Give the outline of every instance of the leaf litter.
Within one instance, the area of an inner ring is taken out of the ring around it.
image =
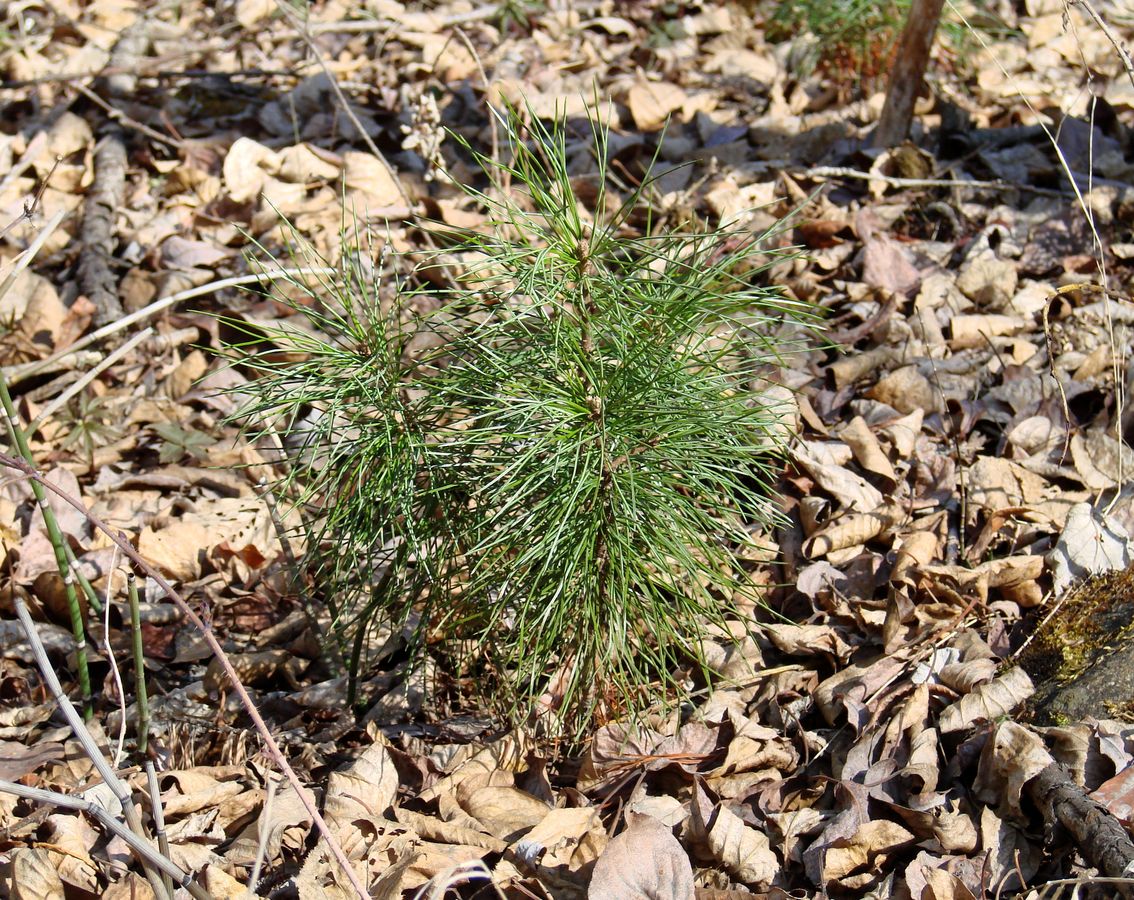
[[[313,4],[300,32],[273,2],[241,0],[229,8],[13,3],[5,11],[0,98],[11,126],[0,135],[1,264],[7,269],[38,230],[22,213],[33,196],[44,215],[75,211],[0,301],[0,355],[40,465],[55,482],[120,530],[205,613],[349,859],[376,897],[435,896],[714,898],[749,896],[1038,897],[1046,883],[1097,875],[1100,862],[1046,816],[1034,786],[1055,761],[1071,786],[1128,825],[1134,741],[1128,696],[1046,727],[1028,720],[1034,679],[1016,660],[1029,635],[1083,576],[1130,567],[1132,418],[1118,399],[1128,386],[1134,250],[1134,81],[1086,6],[1043,0],[994,5],[1004,31],[970,29],[966,54],[939,37],[931,101],[918,109],[913,143],[877,152],[862,142],[881,107],[876,87],[796,68],[797,39],[769,42],[761,3],[401,4]],[[661,142],[649,202],[664,223],[696,215],[758,230],[785,219],[780,242],[807,252],[777,262],[771,280],[826,309],[833,348],[815,348],[782,372],[798,433],[780,482],[789,524],[763,539],[757,565],[781,620],[703,637],[720,678],[693,706],[636,723],[601,721],[576,755],[522,728],[505,733],[459,697],[433,709],[394,632],[383,636],[356,715],[325,657],[280,537],[295,522],[258,487],[275,475],[272,450],[222,424],[246,376],[195,350],[229,340],[213,310],[255,325],[287,320],[288,308],[267,294],[207,289],[217,279],[248,272],[246,254],[298,245],[333,263],[367,225],[399,252],[423,249],[419,218],[475,229],[483,217],[448,181],[470,175],[443,127],[492,153],[487,102],[526,100],[537,114],[579,116],[597,94],[619,172],[639,178]],[[152,690],[151,746],[171,856],[218,897],[239,896],[259,860],[261,896],[355,896],[292,786],[280,783],[208,650],[150,580],[142,585],[141,632]],[[86,384],[86,406],[46,409],[131,332],[110,334],[93,355],[64,355],[95,326],[95,310],[67,276],[85,239],[77,212],[96,177],[96,151],[106,122],[105,97],[126,129],[130,164],[112,254],[125,314],[194,287],[207,290],[194,304],[167,305],[138,345]],[[0,792],[3,876],[11,897],[146,896],[151,889],[122,844],[76,813],[39,807]],[[99,790],[90,764],[43,694],[22,632],[1,621],[0,767],[6,780],[78,794]],[[82,572],[110,601],[106,625],[90,618],[105,700],[89,728],[110,755],[136,713],[133,689],[115,682],[109,662],[130,653],[123,559],[75,510],[56,504]],[[51,549],[29,508],[27,482],[8,478],[0,490],[7,618],[15,592],[29,603],[54,664],[67,673],[70,639]],[[1134,26],[1119,4],[1097,3],[1098,13],[1128,42]],[[138,83],[127,96],[101,83],[126,72]],[[144,774],[124,770],[143,798]]]

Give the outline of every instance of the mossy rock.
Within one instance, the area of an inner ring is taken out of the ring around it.
[[[1134,720],[1134,566],[1124,570],[1112,571],[1089,579],[1066,596],[1051,615],[1039,627],[1019,661],[1038,686],[1029,706],[1039,724],[1065,724],[1089,717]]]

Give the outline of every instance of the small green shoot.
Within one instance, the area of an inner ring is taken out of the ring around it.
[[[187,457],[201,462],[207,458],[208,450],[217,443],[215,438],[191,427],[186,427],[170,422],[158,422],[149,427],[163,442],[159,451],[159,461],[164,464],[177,462]]]

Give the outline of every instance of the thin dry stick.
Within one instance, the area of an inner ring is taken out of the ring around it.
[[[111,562],[107,570],[106,585],[103,606],[103,633],[102,648],[109,664],[118,698],[120,717],[119,731],[113,761],[114,768],[119,768],[123,757],[127,724],[127,710],[125,689],[117,659],[108,637],[111,632],[110,612],[114,577],[119,561],[119,551],[114,549]]]
[[[36,432],[50,416],[81,391],[104,371],[124,357],[140,343],[153,334],[153,328],[147,327],[107,356],[48,404],[27,427],[29,433]]]
[[[357,34],[388,31],[396,29],[402,24],[393,19],[359,19],[311,23],[310,30],[313,35],[332,33]],[[500,4],[489,4],[466,12],[451,14],[440,19],[439,27],[445,28],[485,21],[496,17],[500,11]],[[595,12],[601,9],[602,4],[598,2],[572,3],[573,10],[581,14]]]
[[[1002,181],[965,180],[959,179],[932,179],[906,178],[863,171],[848,167],[822,166],[800,170],[784,169],[794,177],[819,178],[844,178],[871,181],[878,181],[889,186],[905,188],[957,188],[1005,191],[1011,190],[1057,197],[1067,196],[1069,192],[1056,189],[1014,184]]]
[[[48,148],[47,131],[40,131],[29,141],[25,150],[19,159],[0,180],[0,195],[4,194],[11,183],[21,176],[26,169],[30,168],[35,162]]]
[[[208,894],[193,881],[192,877],[166,860],[172,871],[158,861],[160,854],[148,843],[141,820],[134,806],[130,791],[107,762],[74,706],[66,695],[39,639],[37,630],[22,599],[17,594],[14,599],[15,610],[34,655],[43,679],[87,756],[121,807],[129,829],[136,841],[126,841],[138,854],[147,878],[154,887],[155,895],[160,896],[163,888],[154,866],[176,875],[177,882],[200,900],[209,900]],[[6,457],[14,462],[16,458]]]
[[[268,755],[289,781],[307,812],[352,886],[361,900],[370,900],[369,894],[314,802],[306,793],[298,777],[290,765],[240,679],[238,674],[212,630],[162,575],[139,554],[121,531],[114,531],[100,518],[89,511],[81,501],[47,481],[37,469],[23,460],[0,452],[0,465],[16,470],[58,496],[85,516],[88,521],[106,535],[130,559],[150,577],[200,633],[224,671],[232,689],[246,710],[262,740]]]
[[[78,352],[88,346],[158,313],[175,304],[223,289],[278,279],[335,274],[337,270],[331,267],[300,267],[302,268],[268,270],[253,274],[226,278],[160,298],[145,307],[87,335],[57,353],[43,359],[23,364],[3,368],[3,375],[12,386]]]
[[[43,227],[29,246],[17,259],[11,270],[0,284],[0,297],[4,297],[18,276],[31,262],[36,256],[38,252],[66,215],[66,210],[58,210]]]
[[[0,780],[0,791],[34,802],[85,813],[94,817],[106,830],[122,840],[138,855],[188,891],[196,900],[213,900],[212,896],[193,881],[191,877],[170,860],[156,853],[150,845],[127,828],[103,807],[83,798],[30,787],[5,780]],[[163,883],[160,878],[151,883],[156,897],[166,897]]]
[[[1134,61],[1124,42],[1122,42],[1107,23],[1087,0],[1071,0],[1071,5],[1079,5],[1095,23],[1116,50],[1132,85],[1134,85]]]
[[[307,46],[326,76],[330,86],[344,112],[372,154],[387,171],[406,206],[412,207],[412,203],[395,169],[391,166],[363,126],[351,107],[336,78],[324,59],[313,39],[308,22],[301,18],[285,0],[276,0],[276,4]]]
[[[254,863],[247,882],[247,889],[250,895],[255,895],[255,887],[259,881],[263,865],[267,852],[267,843],[270,829],[261,827]],[[271,821],[273,806],[278,787],[278,783],[273,772],[269,774],[264,803],[262,809],[262,821]]]
[[[83,84],[76,84],[75,89],[104,110],[111,119],[129,128],[144,134],[152,139],[178,149],[184,149],[189,145],[186,141],[169,137],[134,119],[112,106],[95,92]]]

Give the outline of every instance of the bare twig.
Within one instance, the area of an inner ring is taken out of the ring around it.
[[[40,411],[36,418],[28,426],[29,433],[36,431],[46,420],[73,397],[80,392],[104,371],[128,354],[136,347],[153,334],[152,328],[147,327],[111,353],[101,358],[99,362]]]
[[[138,855],[157,896],[161,896],[164,887],[155,869],[167,871],[178,883],[200,900],[209,900],[209,895],[186,873],[164,858],[149,844],[140,818],[134,806],[130,792],[104,757],[74,706],[66,695],[43,646],[38,637],[38,633],[22,598],[14,595],[15,609],[44,681],[54,698],[85,753],[121,807],[129,829],[130,838],[121,835]],[[54,800],[45,800],[56,805],[68,805],[59,801],[59,797],[85,804],[85,810],[96,815],[99,808],[84,800],[58,795]],[[5,457],[12,461],[17,469],[31,468],[28,464],[13,457]],[[3,789],[14,793],[9,785]],[[41,485],[47,483],[39,478]]]
[[[304,267],[292,269],[274,269],[248,275],[225,278],[160,298],[141,309],[86,335],[63,350],[44,359],[3,368],[3,374],[10,386],[44,370],[90,345],[148,318],[178,303],[227,288],[269,281],[274,279],[336,274],[337,269],[329,267]],[[4,292],[0,286],[0,296]]]
[[[11,270],[0,284],[0,298],[5,295],[21,272],[28,266],[66,215],[66,210],[59,210],[44,225],[31,244],[17,259]],[[31,214],[30,210],[25,210],[25,216],[29,218]]]
[[[793,177],[812,178],[841,178],[870,181],[877,181],[893,187],[906,188],[955,188],[975,190],[1019,191],[1046,196],[1066,196],[1068,192],[1058,190],[1008,182],[959,179],[932,179],[906,178],[863,171],[848,167],[822,166],[799,170],[787,170]]]
[[[129,116],[114,107],[92,90],[83,84],[76,84],[75,89],[104,110],[110,118],[126,127],[144,134],[152,139],[178,149],[183,149],[187,146],[187,142],[163,134]]]
[[[256,885],[259,881],[263,865],[267,852],[267,843],[270,829],[262,827],[259,831],[256,855],[247,883],[248,892],[254,896]],[[278,782],[273,773],[269,773],[262,813],[262,819],[270,822],[273,812],[273,807],[278,788]]]
[[[100,326],[121,318],[123,311],[118,294],[118,281],[111,269],[110,262],[113,254],[116,216],[123,200],[127,162],[126,151],[121,132],[115,129],[103,137],[96,147],[94,155],[94,181],[85,197],[80,235],[81,250],[77,270],[79,290],[96,306],[95,324]]]

